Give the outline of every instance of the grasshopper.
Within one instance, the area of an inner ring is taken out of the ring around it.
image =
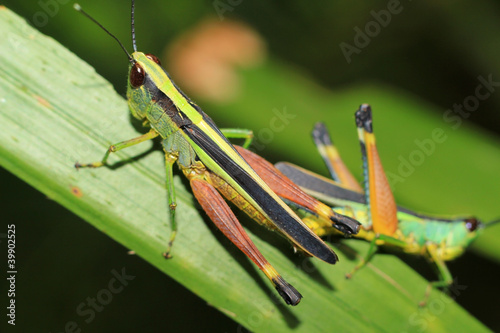
[[[145,134],[110,146],[101,161],[87,164],[76,163],[75,168],[95,168],[105,166],[111,153],[159,137],[165,154],[166,182],[172,231],[165,257],[169,259],[171,250],[177,231],[177,224],[175,219],[176,199],[173,181],[173,166],[175,162],[189,181],[195,198],[210,218],[221,231],[262,270],[288,305],[297,305],[303,297],[294,287],[287,283],[259,251],[246,233],[222,196],[223,195],[256,221],[281,234],[306,255],[316,257],[333,265],[338,259],[334,251],[306,226],[301,220],[269,187],[248,164],[223,134],[225,132],[229,137],[245,139],[244,146],[248,147],[251,142],[251,131],[229,129],[224,131],[220,131],[210,117],[205,113],[178,88],[164,69],[156,56],[137,51],[135,39],[134,16],[134,1],[132,0],[132,40],[134,53],[130,54],[119,40],[76,4],[75,8],[94,22],[116,40],[127,55],[130,64],[129,69],[127,91],[128,104],[132,115],[151,129]],[[316,202],[321,210],[317,213],[332,226],[346,233],[354,233],[358,231],[359,223],[350,218],[338,214],[322,203]]]
[[[364,191],[344,164],[323,123],[316,124],[312,134],[317,147],[331,174],[333,181],[292,164],[284,162],[277,163],[275,167],[288,177],[310,195],[330,205],[338,213],[350,216],[361,222],[362,226],[361,231],[353,237],[364,239],[370,242],[369,250],[364,257],[346,277],[350,278],[358,270],[368,263],[377,250],[378,246],[393,247],[407,253],[424,256],[436,266],[440,280],[429,283],[424,298],[420,305],[424,305],[433,287],[449,287],[453,280],[445,262],[457,258],[479,235],[484,226],[479,220],[472,216],[445,218],[421,214],[396,205],[377,150],[373,128],[371,107],[363,103],[355,114],[357,128],[362,153],[364,176]],[[338,232],[322,223],[318,223],[316,217],[312,216],[303,220],[317,235],[322,236]],[[291,204],[300,207],[300,203],[291,201]],[[273,188],[282,197],[278,188]]]

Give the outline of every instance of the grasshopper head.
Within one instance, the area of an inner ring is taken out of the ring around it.
[[[449,235],[448,235],[446,244],[447,246],[443,247],[441,256],[443,260],[452,260],[461,255],[466,249],[481,233],[485,226],[477,218],[473,217],[463,219],[462,221],[451,222],[452,229],[450,231]]]
[[[129,69],[129,75],[127,91],[127,96],[129,107],[133,116],[140,120],[145,120],[147,113],[147,111],[151,105],[157,87],[151,77],[157,77],[165,72],[162,68],[159,59],[155,56],[151,54],[145,54],[141,52],[134,52],[132,55],[132,60]]]
[[[473,217],[469,217],[471,218],[466,218],[464,221],[465,227],[468,231],[467,236],[467,245],[468,245],[478,237],[481,233],[483,228],[484,228],[484,224],[480,222],[477,218]]]

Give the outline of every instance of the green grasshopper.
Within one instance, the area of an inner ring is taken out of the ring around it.
[[[432,287],[448,287],[454,281],[445,262],[460,256],[465,250],[479,235],[483,225],[474,217],[462,217],[444,218],[420,214],[396,205],[389,183],[383,169],[376,146],[373,130],[371,109],[369,105],[363,104],[355,114],[362,154],[365,183],[365,192],[360,186],[344,164],[323,123],[318,123],[313,131],[313,138],[331,174],[333,181],[294,165],[282,162],[276,164],[276,168],[288,177],[310,195],[330,205],[336,212],[350,216],[362,223],[362,229],[355,237],[370,241],[369,251],[353,270],[345,276],[349,278],[369,261],[376,252],[379,245],[398,248],[407,253],[424,256],[436,265],[440,281],[430,282],[421,305],[425,304]],[[304,221],[319,237],[338,232],[313,218],[305,218]],[[278,195],[282,196],[278,188],[273,188]],[[292,201],[291,204],[300,208],[300,204]]]
[[[174,84],[156,56],[137,51],[134,27],[134,1],[132,0],[132,39],[134,52],[130,55],[121,42],[98,22],[83,11],[79,5],[75,4],[75,8],[94,22],[116,40],[127,55],[130,64],[129,69],[127,92],[128,105],[133,116],[151,128],[148,133],[110,146],[101,161],[87,164],[75,163],[76,168],[105,166],[111,153],[160,136],[165,154],[166,180],[172,232],[165,257],[169,258],[172,245],[177,232],[177,225],[175,221],[176,197],[173,182],[173,165],[175,161],[189,181],[195,197],[203,209],[219,229],[264,272],[287,304],[294,305],[298,304],[302,296],[295,288],[286,282],[257,249],[221,195],[223,195],[255,220],[273,230],[277,231],[289,240],[298,249],[310,256],[314,256],[333,265],[338,259],[334,251],[306,226],[301,220],[269,187],[255,172],[235,149],[211,119]],[[359,223],[347,217],[341,216],[322,203],[317,202],[315,207],[321,207],[317,214],[331,226],[347,233],[358,232]],[[245,139],[245,147],[250,144],[252,135],[250,131],[229,129],[224,131],[229,137]]]

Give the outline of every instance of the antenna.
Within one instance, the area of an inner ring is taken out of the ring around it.
[[[489,228],[490,227],[493,225],[500,223],[500,218],[492,221],[488,221],[490,222],[485,223],[485,226]]]
[[[134,52],[137,52],[136,42],[135,29],[135,1],[133,0],[131,2],[131,28],[132,40]]]
[[[110,32],[101,24],[91,16],[83,10],[79,4],[75,3],[73,7],[77,11],[81,13],[96,24],[109,35],[114,39],[115,39],[126,54],[128,58],[131,63],[134,63],[134,59],[132,57],[128,52],[124,46],[117,37]],[[132,16],[133,14],[134,3],[132,0]],[[135,40],[134,43],[134,51],[136,51],[135,48]]]

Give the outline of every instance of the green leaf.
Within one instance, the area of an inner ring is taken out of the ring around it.
[[[305,297],[297,307],[285,306],[264,276],[229,241],[225,240],[193,202],[192,196],[179,178],[175,179],[178,203],[179,236],[174,247],[174,258],[167,261],[161,255],[168,241],[169,227],[162,154],[147,143],[116,154],[111,160],[114,167],[77,171],[73,166],[76,161],[92,161],[100,159],[109,144],[140,135],[131,124],[126,103],[94,70],[56,42],[32,29],[26,22],[5,8],[0,6],[0,29],[5,37],[0,40],[0,164],[48,196],[82,217],[91,224],[128,248],[252,331],[381,331],[488,331],[485,327],[448,297],[433,290],[428,308],[419,309],[416,304],[422,298],[427,282],[397,258],[390,255],[379,255],[350,281],[344,280],[344,274],[356,264],[356,253],[366,253],[368,243],[354,240],[344,241],[339,247],[340,263],[334,266],[293,254],[288,244],[277,236],[253,227],[251,236],[266,257]],[[319,110],[330,110],[333,105],[343,109],[348,104],[338,103],[340,98],[313,86],[314,92],[305,85],[301,89],[284,84],[292,79],[304,84],[303,78],[280,76],[285,72],[278,65],[246,76],[248,81],[262,79],[259,75],[268,75],[265,79],[276,85],[273,94],[287,96],[296,111],[304,112],[308,119],[320,119]],[[271,143],[295,155],[301,139],[309,128],[309,124],[295,121]],[[253,115],[243,108],[237,112],[252,128]],[[400,112],[405,99],[387,99],[390,106]],[[370,95],[381,106],[381,97],[374,87]],[[249,82],[245,94],[256,94]],[[353,98],[354,89],[341,95]],[[265,110],[273,109],[268,105],[261,106]],[[307,92],[312,94],[300,101]]]

